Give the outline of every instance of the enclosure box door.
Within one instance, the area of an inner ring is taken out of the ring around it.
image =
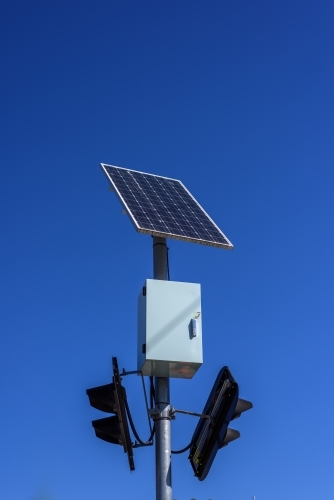
[[[144,375],[163,377],[192,378],[203,362],[202,345],[202,326],[201,293],[199,284],[158,280],[147,279],[140,293],[138,300],[138,353],[137,362],[138,370],[142,370]]]

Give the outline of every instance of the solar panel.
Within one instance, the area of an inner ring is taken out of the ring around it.
[[[116,193],[138,232],[166,238],[170,238],[228,249],[232,249],[233,245],[179,180],[159,176],[110,165],[101,164],[102,169],[106,175],[113,189]]]

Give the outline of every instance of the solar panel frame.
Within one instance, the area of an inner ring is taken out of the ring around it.
[[[233,245],[194,197],[180,180],[157,175],[117,166],[101,163],[100,165],[110,184],[112,189],[116,194],[129,217],[137,232],[154,236],[173,239],[211,246],[219,248],[233,249]],[[121,193],[116,183],[112,177],[108,172],[107,167],[128,172],[133,172],[136,174],[141,174],[145,176],[151,176],[154,178],[163,179],[178,183],[196,205],[200,211],[210,222],[226,242],[224,243],[207,239],[198,238],[177,234],[170,232],[162,231],[141,227]]]

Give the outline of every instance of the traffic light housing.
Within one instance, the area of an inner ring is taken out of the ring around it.
[[[112,357],[113,373],[113,382],[109,384],[89,389],[86,390],[91,406],[101,411],[116,414],[113,416],[92,421],[96,436],[101,439],[110,443],[123,446],[124,452],[127,453],[129,465],[131,471],[135,469],[133,456],[133,452],[126,412],[126,393],[125,389],[121,384],[121,379],[118,368],[117,357]]]
[[[208,417],[200,420],[193,435],[189,458],[196,477],[201,481],[205,479],[209,471],[219,449],[227,445],[232,441],[240,437],[240,432],[228,428],[230,421],[240,416],[243,412],[253,407],[252,403],[239,398],[239,390],[238,385],[228,368],[225,365],[220,371],[213,386],[206,404],[202,413]]]

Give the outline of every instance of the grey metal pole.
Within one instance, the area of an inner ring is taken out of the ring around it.
[[[169,378],[159,377],[155,377],[155,395],[156,407],[159,411],[160,415],[155,419],[156,439],[156,500],[172,500],[171,460],[171,436],[170,403]],[[167,280],[167,247],[165,238],[157,237],[153,237],[153,257],[154,279]]]

